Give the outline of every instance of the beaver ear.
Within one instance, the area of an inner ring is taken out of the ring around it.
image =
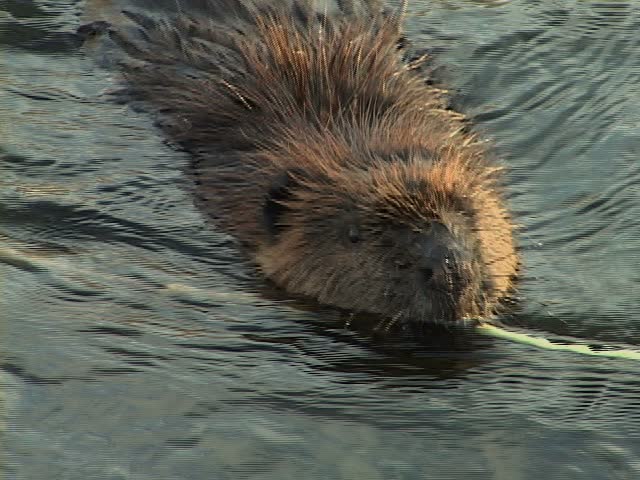
[[[280,221],[282,216],[288,209],[286,203],[292,196],[292,192],[299,184],[300,172],[296,170],[291,170],[280,173],[273,179],[267,192],[263,206],[263,220],[266,231],[272,236],[276,236],[281,232],[282,228]]]

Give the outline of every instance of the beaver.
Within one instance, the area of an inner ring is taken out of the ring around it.
[[[109,37],[127,53],[122,92],[128,100],[139,101],[159,114],[160,124],[171,142],[190,152],[198,202],[215,223],[236,237],[264,275],[287,292],[350,312],[372,314],[399,325],[454,324],[493,315],[509,294],[518,268],[513,225],[501,195],[501,170],[489,160],[486,145],[470,129],[467,119],[450,108],[447,92],[429,80],[427,56],[411,59],[402,31],[404,4],[394,11],[373,2],[344,1],[320,10],[309,0],[289,0],[277,6],[256,0],[199,0],[190,14],[189,2],[182,0],[175,11],[160,17],[131,10],[123,13],[132,21],[130,27],[109,27]]]

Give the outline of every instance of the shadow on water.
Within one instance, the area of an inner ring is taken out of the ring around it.
[[[270,342],[298,344],[306,356],[322,361],[322,371],[333,371],[346,374],[362,374],[364,383],[392,378],[399,381],[406,376],[421,376],[425,379],[444,379],[464,376],[464,371],[491,361],[490,356],[483,358],[482,351],[491,348],[492,340],[475,333],[471,327],[450,327],[425,324],[419,327],[405,329],[390,325],[383,319],[374,316],[340,311],[294,300],[271,285],[260,290],[261,297],[274,301],[284,302],[291,312],[307,312],[299,322],[304,328],[299,337],[293,339],[268,335],[261,335],[259,331],[246,333],[247,337],[261,344]],[[318,340],[312,343],[303,341],[309,336]],[[358,355],[350,355],[349,350],[363,351]],[[240,326],[241,331],[248,327]]]

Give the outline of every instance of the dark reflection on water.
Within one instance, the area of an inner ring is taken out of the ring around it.
[[[187,156],[167,147],[148,116],[109,102],[103,92],[114,86],[112,69],[100,69],[68,32],[115,2],[35,1],[0,1],[2,59],[0,109],[1,126],[0,257],[2,272],[2,398],[8,425],[5,441],[7,478],[263,479],[308,478],[380,479],[385,478],[484,479],[639,478],[640,386],[638,363],[547,352],[478,336],[470,331],[432,331],[428,336],[382,335],[371,325],[330,310],[315,308],[273,293],[239,254],[231,238],[207,224],[192,203],[191,188],[182,171]],[[639,189],[640,8],[632,2],[417,2],[412,2],[408,30],[414,44],[437,53],[438,74],[458,92],[454,102],[471,115],[509,168],[509,200],[521,228],[520,239],[525,264],[518,311],[505,321],[552,336],[557,334],[640,346]]]

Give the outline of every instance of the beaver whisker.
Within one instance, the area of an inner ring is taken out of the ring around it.
[[[384,333],[388,333],[392,327],[396,325],[398,321],[404,314],[404,310],[400,310],[395,314],[391,317],[384,318],[378,323],[374,329],[375,332],[379,332],[383,331]]]

